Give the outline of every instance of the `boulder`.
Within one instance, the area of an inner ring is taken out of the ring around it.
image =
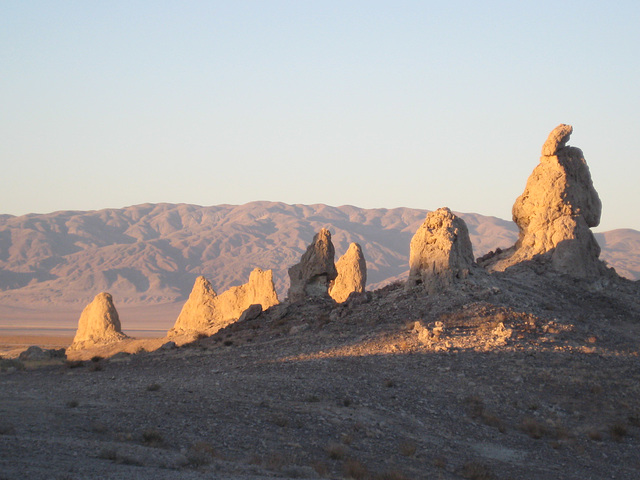
[[[271,270],[264,271],[256,267],[250,274],[248,283],[240,286],[233,287],[217,296],[208,280],[203,277],[198,277],[188,300],[185,304],[173,328],[169,331],[167,335],[177,335],[189,333],[204,333],[211,335],[230,324],[238,320],[245,311],[253,305],[259,305],[261,310],[269,308],[279,303],[273,281],[273,275]]]
[[[543,147],[540,162],[529,177],[523,194],[515,201],[512,211],[513,220],[519,226],[519,239],[513,247],[485,260],[480,264],[490,271],[502,271],[517,264],[535,259],[537,263],[548,267],[555,271],[579,278],[589,278],[603,274],[607,269],[599,259],[600,248],[589,228],[599,225],[601,213],[601,201],[593,185],[589,169],[580,149],[566,145],[573,130],[571,126],[562,124],[552,131]]]
[[[328,290],[331,283],[338,275],[334,261],[335,255],[335,250],[331,240],[331,235],[328,229],[322,228],[314,237],[312,242],[302,256],[299,263],[289,268],[290,286],[288,293],[288,300],[293,303],[309,297],[328,297]]]
[[[366,285],[367,272],[365,259],[360,245],[356,243],[351,243],[346,253],[336,262],[335,266],[338,274],[329,289],[329,294],[336,302],[341,303],[346,301],[351,293],[355,292],[359,293],[364,292]]]
[[[20,353],[19,357],[18,357],[20,361],[40,361],[50,359],[51,357],[47,350],[43,350],[43,349],[37,346],[29,346],[28,349]]]
[[[464,220],[452,213],[448,208],[444,207],[432,212],[428,213],[424,222],[413,237],[410,244],[410,271],[406,286],[413,287],[421,283],[429,293],[434,293],[451,285],[457,280],[467,278],[474,264],[472,246],[467,228]]]
[[[95,296],[93,301],[86,306],[80,316],[77,331],[69,350],[79,350],[102,344],[117,342],[127,337],[122,333],[120,321],[118,313],[113,303],[112,297],[109,293],[103,292]]]
[[[257,318],[261,315],[263,310],[261,304],[252,304],[243,312],[237,322],[242,322],[250,320]]]

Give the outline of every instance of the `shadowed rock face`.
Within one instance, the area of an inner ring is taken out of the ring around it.
[[[589,228],[599,225],[601,213],[601,202],[592,182],[588,166],[580,149],[566,145],[572,130],[572,126],[561,124],[552,131],[543,147],[540,162],[529,177],[524,192],[515,202],[512,210],[513,218],[519,229],[519,238],[515,246],[500,255],[488,259],[486,266],[492,271],[501,271],[520,262],[536,259],[548,264],[556,271],[580,278],[597,276],[605,271],[604,265],[598,259],[601,250]]]
[[[127,337],[122,332],[118,313],[113,303],[112,297],[109,293],[103,292],[96,296],[92,302],[85,307],[80,317],[77,331],[72,344],[69,349],[74,350],[86,348],[103,343],[109,343],[121,340]]]
[[[329,290],[329,294],[336,302],[341,303],[347,300],[350,294],[354,292],[364,292],[366,285],[367,272],[365,259],[360,245],[356,243],[351,243],[347,251],[335,264],[338,275]]]
[[[219,295],[216,294],[208,280],[202,276],[197,278],[192,291],[179,316],[174,326],[167,334],[174,335],[189,333],[206,333],[210,335],[239,319],[244,311],[253,305],[260,305],[263,310],[279,303],[274,286],[272,270],[264,271],[257,268],[251,272],[248,283],[240,286],[233,287]]]
[[[458,279],[463,279],[467,277],[474,263],[472,246],[465,222],[445,207],[429,213],[425,220],[411,240],[410,249],[410,271],[407,286],[411,287],[422,283],[428,292],[433,293],[450,285]]]
[[[335,251],[329,230],[323,228],[314,236],[313,241],[302,256],[300,262],[289,269],[290,285],[288,293],[288,300],[292,302],[300,301],[308,297],[327,297],[330,284],[338,275],[334,261]]]

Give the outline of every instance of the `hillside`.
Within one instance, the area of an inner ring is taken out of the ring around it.
[[[351,241],[362,245],[368,265],[369,288],[374,289],[404,274],[408,267],[409,241],[428,211],[408,208],[384,209],[364,209],[351,206],[297,205],[269,202],[253,202],[242,206],[222,205],[206,207],[182,204],[150,204],[88,212],[68,211],[20,216],[0,215],[0,305],[20,307],[85,305],[98,291],[110,291],[119,305],[147,305],[180,302],[186,298],[197,275],[206,275],[219,293],[231,286],[245,283],[252,268],[273,269],[278,294],[284,299],[288,285],[287,269],[297,261],[316,231],[323,227],[331,229],[337,257],[345,252]],[[603,248],[601,257],[623,275],[633,279],[640,279],[640,232],[632,230],[617,230],[596,235]],[[512,245],[517,237],[517,228],[512,222],[476,214],[461,214],[468,225],[475,255],[479,256],[493,249]]]

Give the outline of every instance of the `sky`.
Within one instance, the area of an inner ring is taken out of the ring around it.
[[[538,162],[542,145],[551,129],[564,122],[575,127],[569,144],[582,149],[604,207],[599,231],[621,228],[640,229],[640,1],[565,1],[296,1],[38,1],[4,0],[0,10],[0,213],[17,215],[65,210],[91,210],[147,203],[240,204],[257,200],[383,208],[407,207],[429,209],[442,207],[510,219],[512,206]]]

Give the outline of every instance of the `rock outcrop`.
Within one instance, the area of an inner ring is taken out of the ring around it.
[[[603,274],[607,269],[599,259],[600,248],[589,228],[599,225],[601,213],[601,202],[592,182],[588,166],[580,149],[566,145],[573,130],[571,126],[562,124],[552,131],[543,147],[540,162],[529,177],[523,194],[515,201],[512,211],[513,220],[519,226],[519,239],[512,248],[484,260],[481,264],[491,271],[502,271],[516,264],[535,259],[538,264],[550,266],[552,270],[579,278],[589,278]]]
[[[217,295],[209,281],[203,275],[196,278],[193,288],[188,299],[185,303],[175,323],[173,328],[169,331],[169,335],[188,332],[204,332],[213,325],[211,324],[220,318],[216,306]]]
[[[76,334],[69,350],[80,350],[92,347],[98,345],[112,343],[126,338],[126,334],[122,333],[120,321],[118,313],[113,303],[112,297],[109,293],[103,292],[95,296],[92,302],[85,307],[80,317]]]
[[[272,270],[263,271],[257,267],[251,272],[248,283],[237,287],[233,287],[219,295],[216,294],[209,281],[202,276],[197,278],[191,293],[172,329],[168,332],[169,336],[192,333],[205,333],[210,335],[239,319],[246,310],[255,305],[259,305],[262,311],[279,303],[273,282]]]
[[[290,286],[288,293],[288,301],[293,302],[302,300],[308,297],[327,297],[330,284],[338,275],[334,261],[335,257],[335,250],[331,240],[331,235],[328,229],[322,228],[314,237],[312,242],[302,256],[299,263],[289,268]]]
[[[366,263],[361,246],[357,243],[351,243],[346,253],[336,262],[335,266],[338,274],[336,278],[329,288],[329,294],[336,302],[340,303],[345,302],[351,293],[356,292],[364,292],[366,285],[367,272],[366,267]]]
[[[410,271],[406,286],[411,287],[422,284],[429,293],[434,293],[451,285],[457,280],[467,278],[474,263],[472,246],[465,222],[445,207],[429,213],[424,222],[413,237],[410,244]]]

